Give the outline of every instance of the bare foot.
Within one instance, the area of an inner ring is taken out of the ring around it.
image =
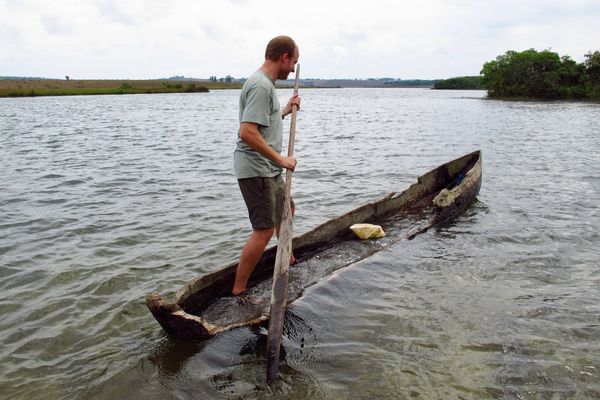
[[[255,306],[263,305],[267,304],[267,299],[263,298],[260,298],[255,295],[247,294],[243,293],[235,297],[236,298],[237,304],[241,306],[250,306],[248,305]]]
[[[238,293],[233,295],[238,305],[242,306],[253,305],[263,305],[267,303],[267,299],[263,298],[259,298],[258,296],[249,293],[248,290],[243,290]]]

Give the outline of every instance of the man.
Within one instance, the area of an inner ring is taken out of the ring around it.
[[[282,119],[292,112],[292,105],[300,106],[300,98],[295,94],[281,111],[274,83],[278,79],[285,80],[294,69],[299,57],[299,48],[289,36],[277,36],[267,44],[264,64],[248,78],[243,87],[240,96],[239,128],[237,145],[234,154],[234,167],[242,195],[247,206],[252,227],[252,233],[241,253],[232,294],[236,296],[244,293],[248,280],[276,229],[278,230],[282,215],[284,186],[282,176],[283,168],[293,170],[296,166],[295,156],[287,157],[280,154],[282,147]]]

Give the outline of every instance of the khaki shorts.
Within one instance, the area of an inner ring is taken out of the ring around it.
[[[256,177],[239,179],[238,183],[248,210],[250,220],[253,229],[267,229],[279,226],[282,217],[284,192],[284,182],[281,174],[275,177]],[[290,206],[294,207],[293,199]]]

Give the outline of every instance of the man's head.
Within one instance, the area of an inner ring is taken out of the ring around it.
[[[293,39],[284,35],[273,38],[268,44],[265,53],[265,59],[275,63],[278,67],[277,79],[286,80],[290,72],[294,72],[294,68],[299,58],[299,51],[297,46]]]

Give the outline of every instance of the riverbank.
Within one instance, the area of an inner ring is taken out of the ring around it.
[[[228,82],[188,79],[175,80],[171,79],[141,80],[60,80],[33,78],[13,79],[0,77],[0,97],[24,97],[86,95],[121,94],[179,93],[200,92],[207,92],[211,90],[234,89],[240,89],[245,81],[240,79]],[[354,80],[334,79],[329,80],[317,79],[310,79],[300,80],[300,89],[315,89],[326,88],[330,89],[351,88],[432,88],[435,81],[415,80],[395,80],[388,78],[381,79]],[[278,81],[276,85],[277,89],[292,88],[295,80]]]
[[[447,79],[436,81],[434,85],[433,89],[444,90],[485,90],[485,87],[482,83],[482,76],[463,76],[461,77],[455,77]]]
[[[236,89],[241,88],[242,84],[238,82],[228,83],[224,82],[159,80],[50,80],[42,79],[36,80],[20,79],[18,80],[0,80],[0,97],[24,97],[47,96],[83,95],[122,94],[161,93],[182,93],[205,92],[221,89]]]

